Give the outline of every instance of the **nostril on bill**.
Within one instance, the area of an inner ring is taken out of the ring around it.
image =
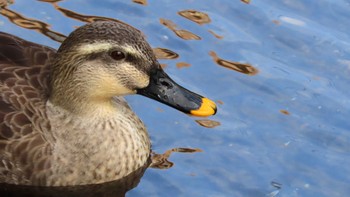
[[[173,87],[171,83],[169,83],[167,79],[159,79],[160,84],[163,86],[167,87],[169,89]]]

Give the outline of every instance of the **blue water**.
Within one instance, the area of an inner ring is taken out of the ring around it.
[[[168,48],[180,54],[180,59],[160,61],[167,64],[166,72],[182,85],[223,104],[218,104],[218,113],[209,119],[221,122],[221,126],[210,129],[200,126],[195,122],[198,118],[191,117],[161,104],[140,96],[127,96],[128,101],[147,126],[152,139],[153,150],[159,153],[175,147],[185,147],[200,148],[204,152],[192,154],[173,154],[170,159],[176,165],[168,170],[148,169],[137,188],[130,191],[126,196],[210,196],[215,197],[228,196],[331,197],[350,195],[350,79],[350,0],[323,0],[313,1],[291,0],[254,0],[249,4],[245,4],[238,0],[176,1],[165,0],[149,1],[147,6],[136,4],[131,1],[117,1],[67,0],[57,4],[63,7],[83,14],[105,16],[121,20],[143,31],[152,47]],[[52,29],[61,33],[67,34],[83,23],[67,18],[54,9],[51,4],[34,1],[17,1],[10,8],[28,17],[38,19],[51,24]],[[17,35],[29,40],[57,48],[59,44],[36,32],[20,28],[0,16],[0,30]],[[216,65],[209,55],[209,51],[214,51],[223,59],[250,64],[259,70],[258,75],[250,76]],[[203,40],[184,40],[178,37],[170,30],[159,23],[159,18],[171,19],[181,29],[185,29],[199,35]],[[177,11],[193,9],[207,13],[213,22],[203,25],[199,25],[178,15]],[[188,62],[190,67],[179,69],[174,65],[178,62]],[[219,40],[207,31],[211,30],[225,38]],[[289,115],[282,114],[279,110],[287,110]]]

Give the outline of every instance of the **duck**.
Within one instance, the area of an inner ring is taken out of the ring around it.
[[[179,85],[164,72],[142,32],[128,24],[111,21],[96,21],[82,26],[73,31],[63,42],[58,50],[28,41],[4,32],[0,32],[0,183],[35,186],[66,186],[87,185],[105,183],[123,178],[140,168],[149,160],[151,151],[150,137],[144,124],[132,110],[123,96],[136,94],[148,97],[190,115],[204,117],[214,115],[218,109],[214,102]]]

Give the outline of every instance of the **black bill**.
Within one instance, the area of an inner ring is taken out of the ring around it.
[[[190,91],[182,87],[176,83],[161,69],[156,69],[151,72],[150,81],[149,85],[146,88],[140,89],[136,92],[139,94],[153,99],[163,103],[183,112],[189,114],[197,116],[207,116],[214,115],[217,109],[215,103],[208,99]]]

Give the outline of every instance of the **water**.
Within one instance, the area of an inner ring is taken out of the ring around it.
[[[136,188],[128,192],[127,196],[277,196],[282,197],[305,196],[310,197],[345,196],[350,193],[350,124],[348,120],[350,116],[350,94],[348,90],[350,69],[350,2],[346,0],[325,0],[313,1],[291,0],[252,0],[249,5],[238,0],[184,1],[149,1],[146,6],[127,1],[97,1],[67,0],[57,3],[61,7],[85,15],[110,17],[123,21],[143,31],[152,46],[169,49],[180,55],[178,59],[161,60],[167,73],[180,84],[218,102],[218,114],[208,119],[220,122],[220,126],[209,128],[202,127],[195,121],[201,118],[190,117],[154,101],[138,96],[127,96],[128,101],[147,126],[151,136],[154,151],[158,153],[177,147],[200,148],[203,152],[190,154],[173,153],[169,159],[176,164],[168,170],[148,169]],[[8,8],[30,18],[40,20],[51,25],[51,29],[65,35],[84,23],[64,16],[52,4],[36,1],[17,1]],[[35,31],[21,28],[0,15],[0,30],[16,35],[31,41],[57,48],[60,44]],[[254,75],[240,72],[218,65],[210,54],[211,50],[221,59],[245,65],[249,64],[258,72]],[[177,12],[189,9],[205,12],[210,17],[211,22],[200,25],[181,16]],[[186,30],[201,38],[199,40],[183,40],[174,33],[173,30]],[[169,20],[177,25],[172,30],[160,23],[160,19]],[[187,63],[187,67],[177,68],[176,63]],[[217,39],[209,30],[224,38]]]

